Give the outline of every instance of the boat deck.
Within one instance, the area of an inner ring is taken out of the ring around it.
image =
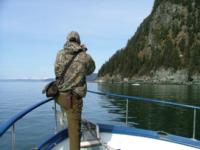
[[[198,148],[191,147],[184,145],[179,144],[167,141],[154,139],[145,137],[134,136],[118,134],[105,133],[101,133],[101,141],[102,145],[98,146],[91,147],[87,148],[81,148],[81,150],[134,150],[143,150],[149,148],[147,149],[160,150],[164,149],[173,150],[197,150]],[[53,148],[52,150],[69,150],[68,145],[70,140],[66,139],[60,143]]]

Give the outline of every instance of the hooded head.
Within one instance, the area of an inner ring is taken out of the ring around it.
[[[64,51],[65,49],[68,53],[72,53],[77,52],[83,49],[80,44],[81,44],[80,37],[78,33],[79,32],[72,31],[68,34],[66,43],[64,45]]]
[[[81,44],[80,36],[79,36],[78,32],[74,31],[72,31],[68,34],[67,39],[67,41],[70,42],[75,42],[79,44]]]

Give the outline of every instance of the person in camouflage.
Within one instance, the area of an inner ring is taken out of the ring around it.
[[[67,42],[64,44],[64,48],[58,52],[56,59],[55,66],[55,72],[56,78],[60,77],[64,69],[66,64],[69,63],[73,56],[73,55],[77,55],[65,73],[63,81],[58,85],[59,93],[59,94],[56,99],[57,103],[61,106],[61,109],[65,111],[67,115],[68,125],[68,131],[70,143],[70,150],[80,150],[80,130],[81,116],[83,103],[82,98],[85,97],[87,89],[86,79],[86,75],[90,75],[95,69],[95,64],[93,60],[90,55],[86,53],[87,48],[83,45],[81,45],[81,42],[80,37],[78,33],[74,31],[73,31],[68,34],[67,38]]]

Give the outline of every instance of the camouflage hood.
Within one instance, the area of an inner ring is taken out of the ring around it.
[[[78,43],[74,42],[66,42],[64,46],[64,50],[71,54],[74,53],[78,52],[78,51],[82,50],[82,48]]]

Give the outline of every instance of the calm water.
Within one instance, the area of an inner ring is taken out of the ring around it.
[[[129,102],[129,117],[128,121],[130,126],[158,131],[164,131],[170,133],[188,137],[192,137],[192,131],[193,113],[191,110],[179,109],[172,107],[163,107],[162,105],[152,104],[145,104],[139,101]],[[111,92],[128,95],[139,96],[151,98],[167,99],[171,101],[200,106],[200,86],[194,85],[195,86],[175,85],[146,85],[134,86],[130,84],[104,84],[88,83],[88,89],[96,91]],[[38,108],[25,117],[16,124],[16,136],[17,150],[27,150],[35,147],[54,133],[54,128],[53,103],[51,102]],[[0,82],[1,87],[0,92],[1,97],[0,100],[0,123],[1,123],[16,113],[33,104],[45,99],[44,95],[40,93],[46,82]],[[125,110],[126,102],[122,99],[115,99],[104,96],[101,96],[88,93],[86,98],[84,100],[83,117],[92,121],[108,124],[121,125],[125,125]],[[9,130],[4,136],[0,138],[0,149],[7,150],[11,148],[11,135]],[[200,112],[197,112],[197,132],[196,137],[200,140]]]

